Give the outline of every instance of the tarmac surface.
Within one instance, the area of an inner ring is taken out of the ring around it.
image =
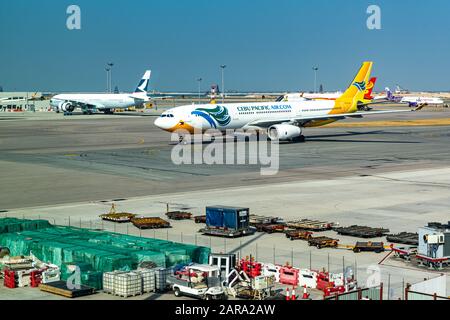
[[[355,254],[351,251],[331,249],[311,249],[304,241],[292,242],[279,234],[268,235],[260,234],[242,239],[226,240],[201,236],[197,232],[201,226],[190,221],[172,222],[172,229],[140,232],[132,226],[127,227],[101,223],[97,215],[107,212],[113,199],[121,210],[144,215],[163,216],[168,202],[172,209],[190,210],[196,215],[204,214],[204,206],[217,204],[250,207],[252,213],[279,216],[286,219],[313,218],[336,222],[345,225],[357,224],[389,228],[392,232],[413,231],[431,221],[447,222],[450,216],[450,126],[426,126],[326,127],[305,129],[306,143],[280,144],[280,171],[274,176],[260,176],[260,165],[174,165],[171,160],[171,152],[175,145],[168,134],[153,126],[156,111],[141,116],[125,115],[105,116],[101,115],[64,117],[54,114],[0,115],[0,191],[0,215],[33,218],[46,218],[57,224],[102,228],[113,231],[199,244],[209,246],[215,251],[231,251],[255,255],[262,261],[284,264],[289,260],[302,267],[327,268],[341,273],[343,266],[355,269],[362,284],[370,277],[369,267],[378,266],[385,286],[389,281],[389,298],[399,298],[406,282],[413,283],[440,273],[417,268],[389,257],[379,264],[386,254]],[[427,118],[437,122],[450,117],[448,112],[423,111],[414,113],[374,116],[367,121],[414,121]],[[356,238],[338,236],[342,244],[354,244]],[[209,145],[193,145],[193,153],[199,153]],[[10,297],[0,288],[0,299]],[[27,298],[46,299],[41,293]],[[96,295],[91,298],[111,299],[106,295]],[[347,123],[366,121],[358,119],[340,122]],[[324,234],[336,237],[336,233],[331,231]]]

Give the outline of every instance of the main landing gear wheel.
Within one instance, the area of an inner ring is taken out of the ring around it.
[[[305,142],[305,136],[303,135],[300,136],[293,139],[292,138],[292,142],[298,143],[302,143]]]

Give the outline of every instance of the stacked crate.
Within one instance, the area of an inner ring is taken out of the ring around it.
[[[154,269],[155,273],[156,291],[162,292],[166,291],[168,285],[167,284],[167,277],[173,273],[171,272],[173,272],[171,268],[156,268]]]
[[[136,272],[141,276],[142,280],[142,289],[143,293],[155,292],[156,291],[155,270],[151,269],[141,269]]]
[[[115,294],[115,286],[114,288],[115,277],[119,274],[124,273],[120,271],[114,271],[112,272],[107,272],[103,273],[103,291],[106,293]]]
[[[118,296],[125,297],[129,297],[138,295],[142,294],[142,280],[141,275],[135,272],[130,272],[128,273],[121,273],[114,276],[114,290],[113,294]]]

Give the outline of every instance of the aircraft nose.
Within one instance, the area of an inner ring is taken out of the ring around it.
[[[168,118],[163,117],[159,117],[154,121],[154,125],[159,128],[165,130],[169,129],[171,126],[171,124]]]

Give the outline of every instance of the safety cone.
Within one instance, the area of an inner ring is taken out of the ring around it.
[[[286,288],[286,301],[289,301],[290,299],[290,293],[289,288]]]
[[[304,285],[303,296],[302,298],[305,299],[309,299],[309,296],[311,295],[308,294],[306,285]]]
[[[292,290],[291,295],[291,300],[296,300],[297,296],[296,295],[295,286]]]

